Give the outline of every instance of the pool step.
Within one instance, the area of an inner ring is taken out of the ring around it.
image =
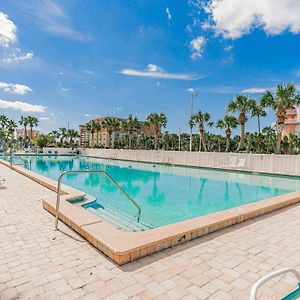
[[[135,219],[111,207],[105,206],[106,207],[102,208],[95,209],[91,207],[86,208],[86,209],[99,217],[99,218],[112,224],[119,229],[125,230],[128,231],[143,231],[148,230],[153,228],[153,226],[146,224],[142,222],[139,222]]]

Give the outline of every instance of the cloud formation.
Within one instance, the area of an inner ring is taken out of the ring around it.
[[[9,46],[17,41],[17,28],[13,22],[14,21],[11,21],[7,15],[2,12],[0,12],[0,46],[4,47],[8,47]]]
[[[146,68],[145,70],[125,69],[123,69],[117,72],[118,73],[129,76],[144,77],[149,78],[164,79],[185,80],[197,80],[202,78],[204,77],[197,76],[190,74],[184,74],[170,73],[166,72],[160,67],[154,64],[149,64]]]
[[[166,11],[166,13],[169,21],[171,21],[172,17],[171,13],[169,8],[167,6]]]
[[[5,109],[9,109],[18,110],[24,112],[44,112],[46,109],[46,107],[41,105],[35,105],[24,102],[18,101],[11,101],[1,100],[0,98],[0,108]]]
[[[242,0],[211,0],[204,6],[205,12],[209,14],[209,21],[210,26],[207,26],[207,22],[205,22],[207,29],[212,29],[217,36],[221,36],[226,39],[237,39],[249,33],[253,30],[259,28],[265,31],[266,34],[271,35],[277,35],[287,31],[296,34],[300,33],[300,20],[299,16],[300,12],[300,0],[280,0],[276,1],[272,0]]]
[[[248,88],[241,91],[241,93],[250,94],[260,94],[266,92],[268,90],[273,90],[273,88],[269,88],[251,87],[253,88]]]
[[[10,93],[22,95],[27,94],[27,93],[32,91],[33,90],[29,87],[25,85],[19,84],[8,83],[4,82],[0,82],[0,89],[4,90],[6,92],[10,92]]]
[[[32,1],[28,0],[22,2],[20,6],[33,23],[41,30],[46,31],[53,34],[66,37],[74,40],[78,40],[82,41],[86,39],[86,35],[84,35],[75,29],[73,25],[70,17],[61,5],[51,0],[46,0]]]
[[[12,53],[6,58],[2,59],[2,62],[5,63],[9,64],[22,62],[27,60],[31,60],[33,57],[33,52],[31,52],[31,51],[24,54],[20,53],[21,50],[19,49],[17,49],[17,53]]]
[[[206,39],[202,36],[198,36],[197,38],[193,39],[190,43],[190,47],[192,52],[191,57],[191,58],[195,60],[201,57],[203,53],[204,47],[206,44]]]

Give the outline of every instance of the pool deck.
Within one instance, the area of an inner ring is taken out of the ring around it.
[[[69,200],[81,198],[85,195],[82,191],[63,185],[59,213],[59,219],[69,226],[115,262],[120,265],[122,265],[140,258],[189,241],[206,235],[225,228],[296,203],[300,201],[300,191],[294,192],[260,201],[198,217],[141,232],[132,232],[120,230],[109,223],[100,219],[96,216],[78,205],[71,204]],[[55,192],[57,187],[57,182],[46,177],[18,166],[13,166],[14,170],[37,182]],[[43,207],[52,214],[55,215],[56,201],[56,194],[49,197],[44,197],[42,200]],[[10,166],[6,161],[0,161],[0,163]]]
[[[124,299],[248,299],[251,285],[261,276],[284,267],[292,267],[300,270],[300,205],[296,204],[269,214],[229,227],[202,237],[142,258],[136,261],[120,266],[109,259],[84,239],[64,224],[60,223],[61,231],[54,231],[54,217],[42,208],[42,199],[56,197],[53,192],[28,178],[0,164],[0,175],[6,179],[5,188],[0,190],[0,299]],[[296,286],[295,278],[286,275],[264,286],[260,299],[278,299]]]

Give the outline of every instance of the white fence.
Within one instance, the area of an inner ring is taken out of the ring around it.
[[[232,160],[235,156],[238,162],[241,158],[246,162],[240,167],[234,168],[248,171],[291,175],[300,175],[300,155],[285,155],[263,154],[224,153],[212,152],[190,152],[168,151],[127,150],[104,149],[80,149],[83,155],[106,158],[157,163],[171,163],[177,165],[216,168],[231,169]]]
[[[68,154],[76,152],[76,148],[75,150],[72,150],[72,148],[54,148],[47,147],[43,148],[43,154],[53,154],[58,153],[56,154],[63,155]]]

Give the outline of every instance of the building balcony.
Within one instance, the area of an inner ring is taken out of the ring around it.
[[[295,118],[293,119],[286,119],[285,121],[285,125],[290,124],[295,124],[293,125],[300,124],[300,118]]]
[[[297,113],[296,109],[287,109],[286,112],[287,115],[297,115]]]

